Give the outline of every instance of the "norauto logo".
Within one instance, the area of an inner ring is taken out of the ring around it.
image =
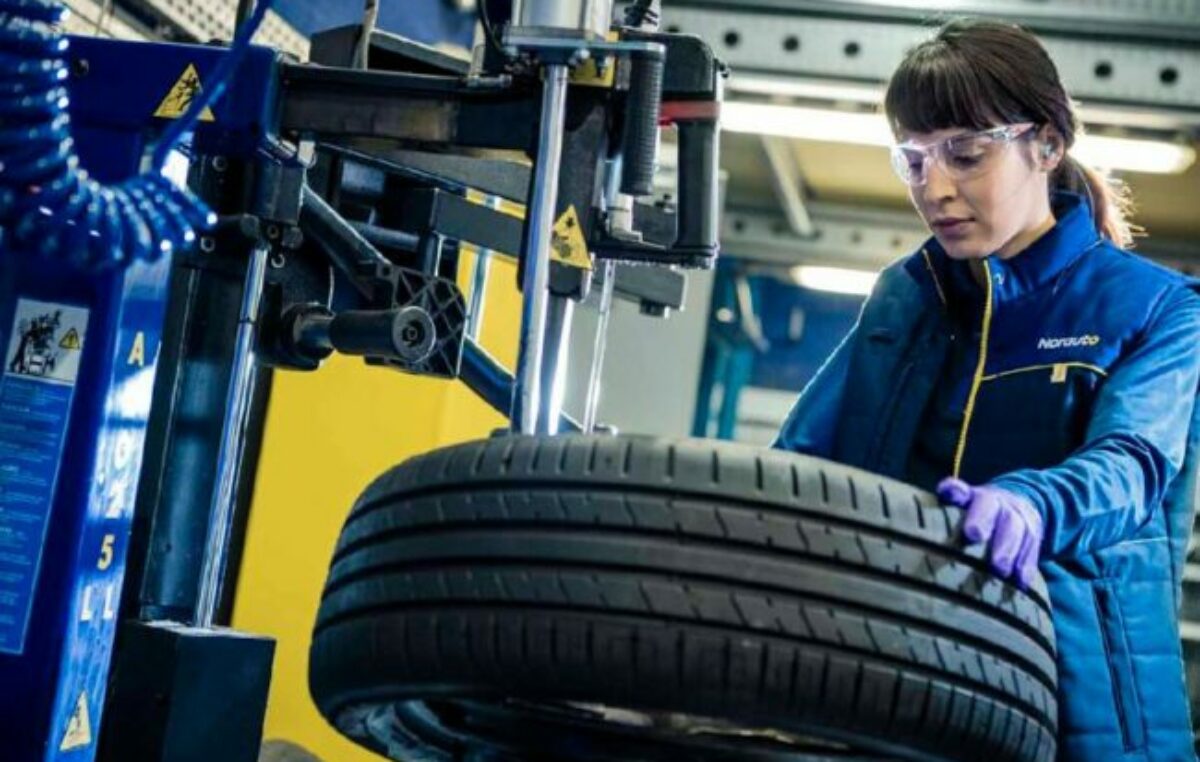
[[[1100,337],[1096,335],[1085,335],[1074,337],[1060,337],[1050,338],[1044,337],[1038,340],[1037,348],[1041,350],[1052,350],[1065,348],[1082,347],[1092,347],[1100,344]]]

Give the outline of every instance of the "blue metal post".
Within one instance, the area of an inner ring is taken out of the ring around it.
[[[128,546],[152,400],[171,265],[170,258],[99,273],[83,272],[6,248],[0,231],[0,486],[0,758],[6,762],[90,762],[95,759],[119,613]],[[125,43],[72,39],[71,113],[80,159],[91,175],[104,183],[123,180],[140,171],[148,140],[168,122],[154,114],[191,67],[204,79],[223,52],[201,46]],[[258,48],[244,62],[233,87],[200,137],[208,149],[229,153],[252,151],[274,128],[276,54]]]
[[[5,758],[16,761],[93,760],[125,568],[125,559],[153,386],[170,261],[133,265],[124,271],[100,276],[69,272],[24,258],[21,252],[0,251],[4,275],[0,284],[0,345],[9,349],[0,381],[0,643],[0,738],[5,739]],[[61,315],[45,344],[56,368],[76,363],[77,370],[64,374],[37,375],[37,369],[14,357],[31,319]]]

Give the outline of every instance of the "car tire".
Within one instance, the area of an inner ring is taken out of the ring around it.
[[[990,574],[981,548],[964,548],[959,533],[961,510],[939,506],[934,496],[893,480],[819,459],[725,442],[624,436],[503,437],[437,450],[399,465],[375,481],[355,504],[338,542],[316,624],[310,659],[310,690],[324,717],[360,743],[399,760],[462,760],[483,749],[488,732],[499,760],[537,758],[537,743],[558,743],[552,729],[529,741],[530,707],[595,708],[616,734],[578,759],[651,758],[653,753],[612,757],[612,744],[639,736],[612,716],[709,718],[721,721],[712,748],[727,748],[732,739],[765,738],[773,748],[817,738],[844,752],[911,760],[1052,761],[1056,750],[1055,649],[1048,594],[1040,576],[1028,593]],[[526,729],[505,733],[498,724],[469,726],[470,707],[520,706]],[[691,731],[677,750],[673,759],[705,759]]]

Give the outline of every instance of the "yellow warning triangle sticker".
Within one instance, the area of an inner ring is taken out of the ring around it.
[[[184,115],[194,98],[200,94],[202,88],[199,74],[195,64],[189,64],[159,105],[153,116],[162,118],[177,119]],[[215,122],[215,117],[211,109],[207,107],[201,112],[200,121]]]
[[[76,704],[74,712],[68,722],[64,736],[60,746],[60,751],[67,751],[87,746],[92,743],[92,734],[86,692],[81,692]]]
[[[576,209],[573,204],[563,213],[555,224],[552,232],[551,251],[551,259],[572,267],[588,270],[592,269],[592,262],[588,252],[587,245]]]
[[[81,340],[76,328],[71,328],[64,337],[60,340],[59,345],[60,348],[71,350],[81,350]]]

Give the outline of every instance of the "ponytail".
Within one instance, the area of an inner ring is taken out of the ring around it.
[[[1105,237],[1121,248],[1129,248],[1133,245],[1135,235],[1142,235],[1142,230],[1129,221],[1133,208],[1132,195],[1127,184],[1102,172],[1087,167],[1068,153],[1052,177],[1052,188],[1076,193],[1085,197],[1091,208],[1096,229]]]

